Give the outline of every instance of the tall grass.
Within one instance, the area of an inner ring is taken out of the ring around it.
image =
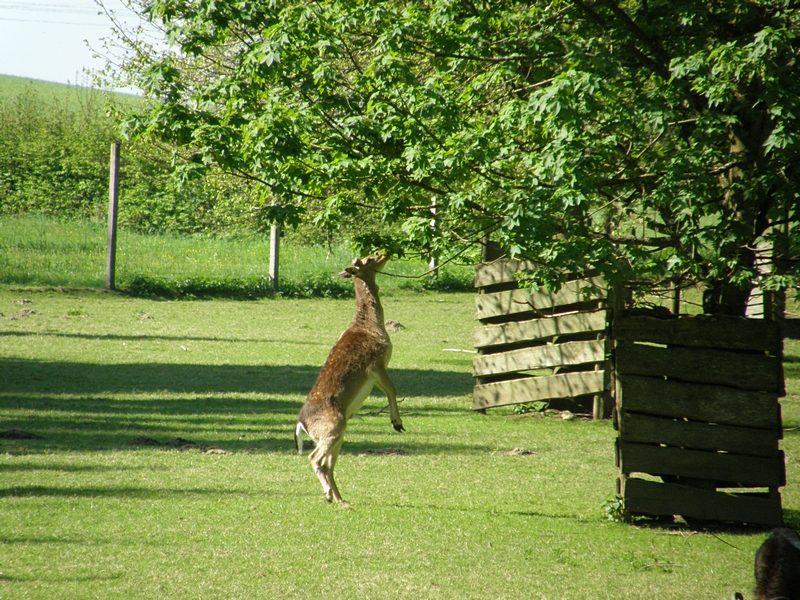
[[[0,221],[0,284],[8,286],[36,286],[99,287],[104,285],[106,237],[104,228],[98,224],[79,222],[59,222],[40,217],[2,217]]]
[[[262,236],[229,238],[204,236],[144,235],[120,229],[117,240],[116,278],[119,288],[146,293],[158,284],[164,292],[187,290],[186,282],[194,283],[194,289],[216,290],[216,295],[224,295],[227,289],[233,295],[248,295],[249,284],[268,293],[269,239]],[[0,217],[0,285],[8,286],[100,288],[105,285],[105,259],[107,244],[107,232],[104,224],[78,221],[61,222],[41,216]],[[351,263],[354,253],[346,244],[339,244],[330,251],[323,246],[300,247],[281,244],[279,280],[284,289],[293,290],[310,282],[308,295],[315,295],[314,290],[333,289],[332,276]],[[469,268],[447,266],[440,276],[440,286],[468,288],[471,275]],[[408,277],[424,273],[427,268],[423,261],[400,260],[391,263],[386,272]],[[413,288],[431,284],[425,279],[409,279],[387,276],[381,281],[384,288]],[[350,288],[342,284],[341,290]]]

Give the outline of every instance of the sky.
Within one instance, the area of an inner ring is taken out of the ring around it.
[[[112,25],[110,18],[102,12],[93,0],[0,0],[0,74],[17,76],[54,82],[82,85],[90,85],[92,80],[83,72],[87,69],[102,69],[107,61],[92,55],[103,51],[102,38],[110,36]],[[124,7],[122,0],[103,0],[104,5],[128,24],[138,23],[138,19]]]

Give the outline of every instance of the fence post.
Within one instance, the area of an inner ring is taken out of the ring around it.
[[[437,198],[434,196],[431,201],[431,210],[432,218],[430,222],[430,227],[435,235],[438,231],[437,202]],[[439,264],[438,259],[438,252],[434,252],[431,256],[429,262],[429,270],[432,270],[432,278],[438,278],[438,268]]]
[[[270,250],[269,271],[269,275],[272,288],[278,290],[279,260],[280,232],[280,227],[277,223],[273,223],[270,232]]]
[[[111,146],[109,198],[108,229],[107,263],[106,276],[106,288],[110,290],[115,290],[115,267],[118,199],[119,157],[119,145],[115,141]]]

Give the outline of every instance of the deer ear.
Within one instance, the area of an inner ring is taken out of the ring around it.
[[[346,269],[336,275],[337,277],[346,278],[351,278],[355,274],[358,272],[356,268],[352,267],[347,267]]]

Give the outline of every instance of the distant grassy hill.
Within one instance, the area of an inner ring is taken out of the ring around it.
[[[5,102],[17,97],[26,90],[30,89],[43,99],[53,99],[67,104],[67,108],[76,108],[93,95],[107,95],[117,103],[135,105],[140,102],[140,98],[134,95],[115,92],[107,92],[92,88],[63,84],[28,78],[4,75],[0,75],[0,103]]]

